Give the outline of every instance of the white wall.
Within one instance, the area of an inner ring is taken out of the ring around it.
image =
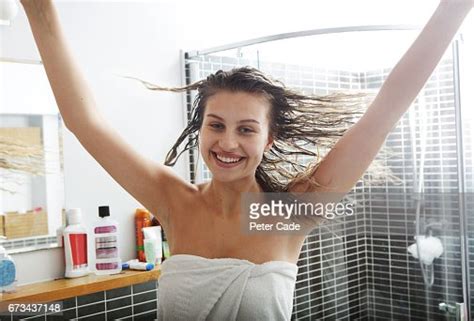
[[[58,10],[71,46],[95,94],[98,106],[122,137],[143,154],[157,161],[163,162],[166,153],[183,128],[183,108],[181,95],[166,93],[156,93],[145,90],[137,83],[119,78],[113,74],[133,75],[164,85],[181,85],[180,49],[201,49],[270,34],[323,27],[346,25],[402,23],[422,23],[429,15],[435,1],[430,1],[427,7],[413,8],[409,2],[359,1],[293,1],[289,2],[259,1],[205,1],[155,1],[133,2],[117,1],[57,2]],[[127,260],[134,257],[135,241],[132,214],[139,204],[111,179],[105,171],[85,152],[71,133],[67,132],[64,139],[65,161],[66,207],[82,207],[88,224],[93,222],[97,214],[97,206],[110,204],[112,216],[121,223],[121,257]],[[18,267],[18,282],[23,284],[61,277],[63,272],[59,249],[13,255]],[[24,59],[39,59],[24,13],[20,13],[10,27],[0,26],[0,56]],[[176,172],[186,178],[183,161],[176,165]],[[395,18],[392,12],[395,8],[404,14]]]

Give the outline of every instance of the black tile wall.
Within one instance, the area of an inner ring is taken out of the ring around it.
[[[76,301],[78,306],[82,306],[87,305],[91,303],[99,302],[103,302],[105,297],[105,293],[103,292],[99,292],[95,293],[83,296],[77,297]]]
[[[108,320],[112,320],[123,319],[131,316],[133,311],[132,310],[132,309],[129,305],[128,307],[117,309],[107,313],[107,316]]]
[[[81,320],[119,320],[130,318],[130,320],[153,320],[157,318],[157,295],[158,285],[157,281],[151,281],[131,286],[98,292],[83,296],[70,298],[63,300],[63,310],[59,313],[52,313],[40,315],[4,316],[0,316],[0,320],[18,320],[22,319],[27,320],[70,320],[74,319]]]
[[[124,288],[120,288],[106,291],[105,294],[107,299],[109,300],[126,296],[130,296],[131,294],[131,287],[122,287]]]
[[[123,307],[127,306],[131,306],[132,302],[132,300],[131,296],[129,296],[127,297],[119,298],[111,300],[109,300],[106,303],[107,310],[112,310]],[[155,297],[156,299],[156,294]]]
[[[462,302],[462,289],[461,260],[458,192],[459,188],[456,145],[455,140],[442,137],[455,137],[454,110],[454,101],[452,96],[442,94],[439,88],[451,93],[454,91],[452,79],[452,61],[448,56],[430,78],[422,95],[426,102],[424,106],[425,111],[421,110],[421,102],[417,100],[412,107],[415,119],[417,168],[413,168],[413,154],[411,148],[413,141],[409,134],[412,129],[407,114],[387,138],[387,143],[399,153],[387,163],[405,182],[403,186],[393,186],[389,184],[383,188],[368,188],[365,192],[369,198],[375,199],[366,210],[368,222],[369,240],[367,255],[371,256],[368,261],[370,271],[368,283],[369,295],[369,316],[375,320],[383,319],[438,320],[446,320],[446,313],[439,311],[438,305],[442,302],[451,303]],[[420,223],[422,227],[431,222],[441,223],[440,227],[432,230],[433,235],[443,242],[444,252],[429,269],[434,268],[434,285],[428,289],[423,279],[419,261],[407,253],[407,247],[414,243],[416,212],[416,204],[413,200],[413,170],[418,174],[421,156],[420,143],[420,123],[423,116],[428,124],[426,138],[425,168],[424,179],[425,191]],[[443,121],[443,127],[432,125]]]

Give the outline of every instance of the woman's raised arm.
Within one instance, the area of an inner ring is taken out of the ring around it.
[[[68,129],[74,132],[83,130],[82,126],[88,126],[89,123],[100,121],[100,117],[99,113],[96,109],[94,99],[81,73],[74,60],[67,44],[61,27],[56,9],[51,0],[20,0],[23,6],[27,15],[35,41],[39,51],[52,89],[63,119]]]
[[[327,188],[314,187],[306,180],[294,185],[293,191],[304,192],[330,190],[343,193],[349,191],[361,177],[375,157],[389,133],[414,100],[437,65],[466,16],[473,6],[473,0],[442,0],[434,13],[415,41],[390,73],[376,97],[360,120],[349,129],[326,156],[313,175],[314,179]]]
[[[164,165],[157,164],[143,157],[133,150],[107,123],[96,108],[94,98],[87,84],[73,58],[60,25],[57,12],[51,0],[21,0],[27,16],[60,112],[68,129],[71,130],[85,148],[119,184],[123,187],[143,205],[162,219],[166,218],[169,196],[183,188],[191,187]]]

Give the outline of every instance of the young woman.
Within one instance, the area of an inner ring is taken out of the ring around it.
[[[26,12],[58,105],[65,123],[88,151],[114,179],[142,204],[157,216],[167,233],[172,255],[162,266],[162,274],[159,281],[159,318],[167,320],[290,320],[297,269],[296,265],[305,235],[241,234],[239,224],[241,194],[247,192],[317,192],[334,191],[346,194],[364,173],[377,154],[387,135],[410,105],[434,69],[473,4],[473,0],[443,0],[416,40],[393,70],[361,119],[345,132],[325,158],[308,171],[283,185],[268,173],[279,163],[274,159],[285,155],[283,144],[308,137],[308,141],[318,142],[318,128],[307,128],[318,121],[317,117],[293,117],[295,110],[317,115],[317,105],[323,108],[339,98],[309,98],[291,91],[252,68],[243,68],[217,73],[187,88],[199,90],[194,118],[168,156],[167,164],[172,165],[177,156],[177,147],[191,134],[200,134],[193,139],[213,177],[209,183],[194,185],[183,180],[164,165],[154,163],[140,156],[114,133],[96,109],[93,97],[70,55],[52,0],[21,0]],[[314,123],[303,124],[306,119],[312,119]],[[327,118],[319,122],[327,124]]]

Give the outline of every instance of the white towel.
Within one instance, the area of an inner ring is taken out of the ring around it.
[[[272,261],[261,264],[255,264],[246,260],[227,258],[210,259],[194,255],[176,254],[164,261],[161,267],[161,273],[158,283],[158,320],[171,321],[180,320],[230,320],[290,320],[293,306],[293,297],[298,269],[297,265],[282,261]]]

